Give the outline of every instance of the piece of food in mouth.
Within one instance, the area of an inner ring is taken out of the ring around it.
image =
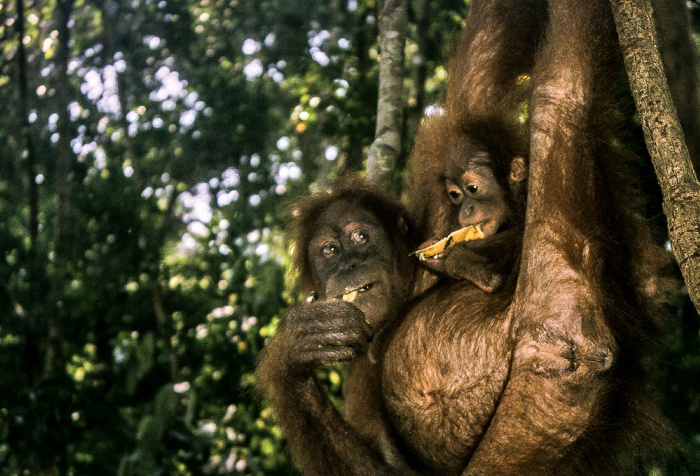
[[[307,295],[306,300],[306,304],[314,302],[318,299],[318,295],[317,291],[312,291]]]
[[[369,290],[371,288],[371,284],[367,284],[348,292],[344,293],[342,296],[342,300],[348,302],[352,303],[357,297],[359,293],[365,292]]]
[[[343,294],[342,299],[347,302],[353,302],[356,298],[358,294],[358,291],[356,290],[349,293]]]
[[[455,231],[446,237],[440,240],[432,245],[414,252],[418,259],[422,261],[437,255],[457,243],[467,241],[484,238],[484,234],[481,228],[481,225],[477,224],[478,225],[471,225]]]

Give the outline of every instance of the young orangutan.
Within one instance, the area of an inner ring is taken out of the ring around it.
[[[457,279],[466,279],[484,291],[490,293],[499,290],[516,268],[522,236],[522,224],[524,216],[524,194],[526,190],[527,167],[524,156],[509,157],[509,168],[502,171],[496,168],[493,156],[502,152],[489,147],[472,136],[463,133],[458,135],[448,149],[443,170],[445,198],[435,197],[435,201],[449,199],[447,222],[452,228],[447,232],[453,232],[459,228],[478,226],[483,239],[452,243],[437,255],[421,257],[422,264],[435,272]],[[422,250],[438,242],[435,237],[420,245]]]

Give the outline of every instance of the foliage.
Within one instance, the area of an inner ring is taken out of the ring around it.
[[[342,172],[362,170],[364,151],[374,136],[378,68],[377,5],[373,0],[264,0],[53,0],[38,2],[24,0],[24,18],[18,18],[17,0],[0,4],[0,175],[0,474],[295,474],[271,410],[252,394],[252,374],[258,354],[286,308],[299,298],[290,278],[289,246],[282,233],[293,198],[325,186]],[[439,96],[444,78],[444,57],[467,9],[463,0],[431,0],[427,30],[419,33],[420,0],[410,2],[406,81],[407,104],[419,87],[428,94],[419,110]],[[674,339],[669,354],[679,369],[668,378],[670,409],[680,422],[697,416],[697,322],[691,322],[682,340]],[[325,368],[318,372],[340,406],[341,368]],[[425,84],[415,84],[410,70],[419,51],[428,52]],[[68,12],[69,42],[61,36],[60,10]],[[700,426],[686,423],[685,434],[698,439]],[[58,157],[70,156],[69,173],[62,173]],[[68,47],[67,68],[60,68],[61,46]],[[19,21],[24,22],[24,38],[17,37]],[[21,62],[20,40],[26,50],[26,64]],[[29,94],[22,99],[22,76]],[[39,194],[33,207],[32,189]]]

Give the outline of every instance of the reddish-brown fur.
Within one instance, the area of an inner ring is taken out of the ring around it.
[[[291,308],[282,319],[276,335],[266,346],[256,373],[258,390],[270,400],[285,434],[295,462],[306,474],[385,475],[393,474],[402,464],[391,438],[380,398],[380,380],[376,363],[370,361],[379,351],[381,330],[398,316],[404,302],[409,298],[415,261],[409,254],[417,246],[406,213],[401,205],[377,186],[356,178],[338,185],[330,192],[309,197],[295,204],[290,232],[295,242],[294,262],[299,272],[299,284],[304,293],[323,289],[325,285],[314,272],[314,261],[319,259],[308,250],[322,216],[343,216],[348,213],[357,217],[367,212],[380,223],[392,245],[390,250],[380,249],[392,255],[388,258],[371,254],[346,272],[363,274],[363,265],[388,267],[399,285],[391,288],[389,313],[379,316],[365,315],[353,305],[319,293],[320,301]],[[346,400],[346,419],[335,409],[313,374],[319,364],[351,361],[344,389]],[[383,322],[377,329],[369,329],[365,322]],[[338,227],[346,226],[346,222],[337,222]],[[391,465],[385,462],[394,455]],[[373,334],[375,339],[367,345]]]
[[[261,388],[270,396],[289,438],[294,458],[307,474],[339,474],[596,475],[643,474],[653,466],[674,462],[680,446],[671,428],[653,403],[648,369],[663,324],[654,305],[658,270],[669,261],[651,239],[649,230],[637,212],[639,203],[629,171],[634,168],[633,158],[617,145],[618,117],[614,95],[623,77],[609,6],[605,0],[522,0],[474,1],[458,53],[450,69],[444,116],[426,120],[415,143],[407,196],[421,239],[445,235],[454,228],[444,193],[443,161],[456,136],[464,133],[497,150],[496,157],[529,156],[530,169],[521,256],[510,285],[490,295],[464,281],[444,279],[411,302],[380,340],[379,365],[373,365],[364,353],[350,352],[353,364],[346,402],[347,421],[335,411],[310,373],[291,372],[298,348],[284,340],[285,329],[271,342],[258,374]],[[329,321],[328,333],[338,327],[354,346],[364,334],[351,324],[359,320],[350,308],[338,306],[315,317]],[[520,122],[523,105],[530,107],[529,122]],[[303,276],[311,279],[305,260],[297,261]],[[494,163],[498,175],[504,176],[506,164]],[[671,467],[678,472],[691,472],[687,467]]]
[[[530,174],[521,261],[515,294],[504,296],[509,306],[485,312],[482,305],[503,302],[504,294],[467,296],[440,283],[412,308],[388,345],[383,366],[383,390],[390,416],[405,450],[427,470],[447,474],[632,474],[675,453],[677,439],[651,398],[647,367],[660,333],[660,321],[646,285],[653,281],[658,269],[645,265],[652,258],[656,265],[668,260],[650,238],[650,232],[638,214],[638,203],[629,171],[635,167],[629,155],[614,145],[618,128],[613,95],[623,78],[612,18],[606,1],[561,0],[549,3],[546,33],[539,47],[518,36],[520,19],[506,12],[518,2],[474,2],[468,23],[479,20],[474,31],[463,36],[469,60],[452,66],[444,116],[428,119],[417,139],[410,165],[412,178],[406,195],[423,239],[438,235],[456,227],[449,219],[450,202],[443,196],[443,161],[458,134],[474,134],[482,142],[501,140],[506,150],[518,151],[521,137],[515,115],[522,97],[530,99]],[[523,43],[538,53],[531,65],[509,62],[502,56]],[[523,72],[531,74],[532,97],[512,86]],[[494,19],[488,12],[506,8],[503,16]],[[520,2],[537,8],[542,2]],[[494,322],[503,324],[499,331],[493,331]]]

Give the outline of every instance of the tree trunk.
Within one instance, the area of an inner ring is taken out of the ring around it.
[[[358,15],[351,28],[353,33],[352,50],[352,54],[357,60],[357,78],[355,84],[359,91],[365,91],[370,88],[368,74],[371,67],[372,61],[369,57],[369,51],[370,47],[376,40],[376,27],[367,19],[371,11],[368,7],[361,15]],[[339,167],[338,171],[341,176],[345,171],[357,172],[363,170],[364,148],[362,141],[354,140],[349,140],[353,133],[346,135],[347,146],[342,147],[348,152],[343,161],[339,163]]]
[[[73,232],[71,222],[71,174],[73,155],[71,144],[71,125],[68,105],[70,96],[67,67],[70,54],[70,32],[69,23],[73,6],[73,0],[58,0],[56,4],[55,17],[59,33],[56,60],[56,104],[59,115],[58,124],[57,161],[55,183],[56,236],[55,241],[55,274],[52,278],[52,297],[56,307],[55,311],[47,316],[48,345],[45,358],[44,375],[49,378],[62,370],[62,316],[64,312],[61,305],[68,275],[68,266],[73,243]]]
[[[652,0],[652,4],[659,44],[659,48],[670,90],[694,168],[697,176],[700,176],[700,72],[697,49],[693,39],[688,10],[683,0]]]
[[[428,41],[428,31],[430,24],[430,0],[420,0],[417,5],[416,10],[416,35],[417,51],[412,60],[412,86],[411,95],[409,99],[409,110],[407,118],[406,132],[409,137],[415,137],[422,119],[425,106],[425,84],[427,73]]]
[[[650,0],[611,0],[613,11],[631,87],[642,125],[646,141],[663,194],[663,207],[668,220],[670,241],[688,289],[688,293],[696,308],[700,313],[700,185],[696,177],[664,73],[654,29]]]
[[[141,169],[141,164],[135,151],[133,141],[129,133],[129,124],[126,118],[128,112],[127,93],[125,73],[115,72],[117,80],[117,96],[120,107],[120,115],[118,122],[124,133],[124,159],[130,161],[133,171],[132,179],[138,188],[144,188],[143,177]],[[103,60],[105,66],[114,64],[117,51],[117,34],[119,22],[124,13],[121,7],[121,3],[114,0],[105,0],[99,3],[102,19],[102,33],[104,40]],[[112,157],[108,158],[107,166],[111,174],[122,174],[122,160],[117,160],[122,156],[115,154],[116,158]],[[129,58],[125,55],[125,61]]]
[[[21,122],[22,133],[27,151],[26,166],[28,194],[30,250],[29,248],[30,268],[32,268],[36,249],[36,243],[38,235],[38,188],[36,182],[36,161],[30,125],[28,118],[28,100],[27,63],[26,51],[23,39],[25,35],[24,8],[23,0],[17,0],[17,19],[16,26],[18,37],[18,80]]]
[[[32,382],[37,375],[37,371],[40,367],[38,360],[39,352],[37,346],[36,326],[35,293],[38,272],[37,261],[38,219],[38,187],[36,181],[36,160],[31,128],[28,117],[29,113],[28,98],[27,59],[25,46],[23,40],[25,33],[25,23],[24,0],[17,0],[16,5],[17,16],[16,27],[18,38],[18,52],[17,56],[18,64],[19,112],[21,119],[21,130],[27,153],[25,163],[27,187],[27,197],[29,212],[28,228],[29,234],[29,247],[27,255],[27,264],[29,288],[25,322],[25,335],[23,365],[25,378]],[[8,287],[7,294],[11,296]]]
[[[392,176],[396,160],[401,150],[403,73],[407,20],[407,11],[406,0],[385,0],[380,19],[381,52],[377,120],[375,139],[368,152],[367,177],[371,180],[388,184]]]

